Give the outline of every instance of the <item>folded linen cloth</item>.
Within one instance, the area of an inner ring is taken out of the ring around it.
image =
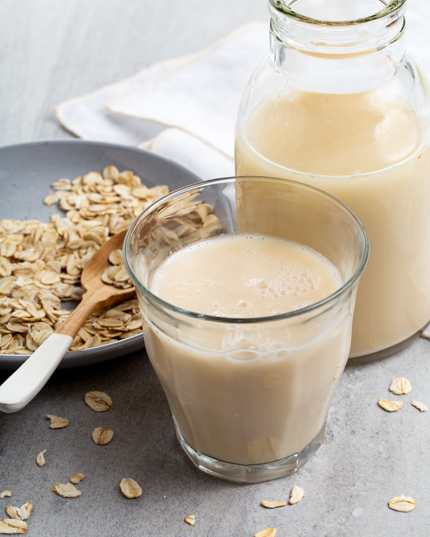
[[[247,82],[257,64],[269,50],[268,35],[268,23],[257,22],[242,26],[234,32],[212,46],[198,53],[161,62],[121,82],[103,88],[86,96],[67,101],[57,106],[55,112],[62,125],[80,138],[140,146],[180,163],[193,171],[203,179],[234,175],[234,127],[240,99]],[[430,15],[430,3],[419,0],[410,0],[406,17],[407,25],[408,51],[414,56],[425,74],[430,75],[430,36],[426,25]]]

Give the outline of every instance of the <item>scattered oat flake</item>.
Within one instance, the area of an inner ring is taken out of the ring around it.
[[[287,501],[278,501],[272,502],[266,501],[262,501],[261,505],[266,508],[271,509],[284,506],[287,504]]]
[[[300,487],[296,485],[291,489],[289,503],[290,504],[292,505],[297,503],[301,500],[302,500],[305,495],[304,490]]]
[[[185,522],[189,524],[190,525],[194,525],[196,521],[195,516],[196,515],[189,515],[185,518]]]
[[[388,502],[388,505],[390,509],[401,512],[409,512],[415,509],[417,503],[410,497],[406,497],[403,495],[395,497]]]
[[[85,396],[85,403],[93,410],[97,412],[103,412],[109,410],[112,404],[112,400],[106,393],[98,391],[90,391]]]
[[[142,495],[142,489],[133,479],[129,478],[123,478],[120,484],[120,488],[123,494],[128,498],[136,498]]]
[[[47,416],[51,421],[50,428],[52,429],[56,429],[63,428],[67,426],[68,426],[69,422],[67,419],[48,414]]]
[[[12,492],[8,490],[6,490],[1,493],[0,494],[0,498],[3,498],[7,496],[9,497],[12,496]]]
[[[74,484],[78,484],[82,481],[85,476],[84,474],[78,473],[74,473],[70,478],[70,482]]]
[[[55,492],[62,497],[71,498],[77,497],[81,495],[81,491],[76,488],[75,486],[70,483],[64,484],[57,483],[51,490]]]
[[[389,390],[393,393],[397,395],[400,395],[407,394],[411,391],[412,387],[410,381],[405,378],[400,377],[393,380],[390,385]]]
[[[403,404],[402,402],[394,402],[383,399],[378,400],[378,405],[382,408],[388,412],[393,412],[397,411],[402,408]]]
[[[262,530],[260,531],[255,534],[254,537],[275,537],[277,530],[274,528],[268,528],[264,530]]]
[[[11,519],[24,520],[28,519],[32,510],[33,506],[31,502],[28,502],[24,504],[19,508],[11,506],[6,507],[6,512]]]
[[[101,427],[97,427],[92,433],[92,437],[94,442],[99,445],[105,445],[111,442],[114,432],[110,429]]]
[[[45,465],[45,461],[44,452],[45,454],[47,450],[43,450],[37,455],[36,460],[36,462],[39,467],[43,467]]]
[[[0,534],[21,534],[25,533],[27,529],[27,525],[24,521],[13,519],[4,519],[0,521]]]
[[[422,412],[424,412],[428,410],[426,405],[420,402],[416,401],[412,401],[411,404],[416,408]]]

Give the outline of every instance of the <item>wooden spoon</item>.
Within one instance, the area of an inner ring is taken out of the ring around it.
[[[123,241],[127,230],[115,235],[100,247],[83,271],[81,277],[81,284],[85,291],[81,301],[77,307],[57,329],[0,387],[0,411],[8,413],[16,412],[28,404],[39,392],[51,376],[70,346],[75,336],[89,315],[101,308],[109,306],[132,297],[135,293],[134,287],[126,289],[119,289],[102,281],[101,277],[105,269],[110,266],[108,258],[110,253],[114,250],[122,248]]]

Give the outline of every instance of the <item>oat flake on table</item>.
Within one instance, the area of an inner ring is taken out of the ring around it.
[[[383,399],[378,400],[378,405],[386,411],[389,412],[395,412],[402,408],[403,404],[403,403],[398,401],[396,402],[390,401]]]
[[[277,532],[278,531],[274,528],[266,528],[268,529],[262,530],[260,531],[255,534],[254,533],[254,537],[275,537]]]
[[[36,463],[39,467],[43,467],[45,464],[46,463],[44,455],[45,454],[47,450],[45,450],[47,449],[43,450],[39,453],[38,454],[36,458]]]
[[[269,509],[271,509],[285,506],[287,503],[287,501],[262,501],[261,505],[266,508]]]
[[[297,503],[302,500],[305,496],[304,490],[300,487],[296,485],[292,488],[292,489],[290,493],[290,498],[288,503],[292,505]]]
[[[424,412],[428,410],[426,405],[420,402],[416,401],[412,401],[411,404],[413,406],[422,412]]]
[[[401,377],[400,377],[393,380],[390,385],[389,390],[396,395],[401,395],[411,393],[409,392],[413,389],[412,388],[411,384],[408,379]]]
[[[85,396],[85,403],[93,410],[97,412],[103,412],[108,410],[112,405],[112,400],[106,393],[98,391],[89,391]]]
[[[112,439],[114,434],[112,430],[107,428],[99,427],[92,432],[92,438],[94,442],[98,445],[106,445],[110,443]]]
[[[27,530],[27,526],[26,522],[20,520],[12,519],[4,519],[0,521],[0,534],[24,534]]]
[[[132,499],[135,498],[140,497],[142,493],[142,489],[133,479],[129,478],[123,478],[120,484],[120,488],[125,497]]]
[[[400,495],[393,498],[387,503],[390,509],[401,512],[409,512],[415,509],[416,503],[414,499],[410,497],[405,497],[404,495]]]
[[[52,489],[52,491],[56,492],[58,495],[67,498],[73,498],[77,497],[81,495],[81,491],[75,487],[75,486],[70,483],[64,484],[57,483]]]
[[[69,481],[74,484],[78,484],[84,479],[85,475],[86,474],[76,473],[70,477]]]
[[[196,520],[195,515],[189,515],[185,518],[185,522],[193,526],[195,524]]]
[[[47,419],[48,417],[51,421],[50,428],[52,429],[56,429],[63,428],[69,425],[69,421],[65,418],[59,417],[49,414],[47,414]]]
[[[23,504],[20,508],[11,506],[6,507],[6,512],[10,518],[20,520],[25,520],[29,518],[33,506],[31,502],[26,502],[28,503]]]

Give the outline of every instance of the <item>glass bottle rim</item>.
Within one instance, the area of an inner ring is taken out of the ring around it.
[[[352,20],[340,21],[332,21],[315,19],[298,13],[289,7],[299,0],[294,0],[288,5],[283,4],[282,0],[269,0],[270,5],[278,12],[296,21],[316,26],[335,27],[346,27],[369,23],[383,19],[396,12],[398,12],[406,5],[406,0],[391,0],[388,4],[383,0],[378,0],[386,5],[384,8],[370,16]]]
[[[166,202],[178,196],[203,187],[221,184],[234,184],[236,180],[246,178],[238,177],[229,177],[198,182],[176,190],[154,202],[139,215],[128,229],[123,245],[123,257],[125,267],[135,287],[149,300],[162,308],[187,317],[218,323],[231,324],[253,324],[265,322],[271,322],[298,317],[316,310],[332,302],[345,293],[358,280],[365,268],[369,257],[369,240],[363,224],[351,209],[342,202],[330,194],[313,186],[288,179],[254,176],[245,176],[247,178],[265,181],[276,181],[287,182],[305,189],[313,190],[319,195],[331,199],[350,215],[360,234],[359,240],[362,244],[361,258],[354,272],[343,285],[338,288],[335,292],[321,300],[303,308],[271,316],[242,318],[232,317],[223,317],[195,312],[176,306],[164,300],[152,292],[139,281],[131,265],[129,257],[132,239],[141,221],[151,214],[155,212]]]

